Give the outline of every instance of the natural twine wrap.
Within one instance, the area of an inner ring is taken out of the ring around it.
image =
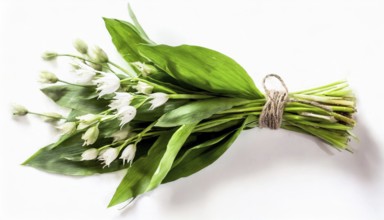
[[[263,108],[259,118],[259,127],[261,128],[266,127],[272,129],[276,129],[280,128],[282,121],[283,114],[285,105],[289,99],[288,96],[288,91],[287,87],[281,77],[275,74],[269,74],[264,77],[263,81],[263,85],[266,95],[266,102]],[[286,91],[279,91],[271,89],[271,90],[266,87],[266,79],[273,77],[280,81],[280,82]]]

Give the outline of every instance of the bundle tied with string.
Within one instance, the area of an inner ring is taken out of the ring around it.
[[[272,129],[276,129],[280,128],[284,111],[285,104],[289,100],[287,87],[281,77],[275,74],[270,74],[265,76],[263,80],[263,86],[266,93],[266,98],[267,100],[263,108],[259,118],[259,127],[261,128],[266,127]],[[278,79],[284,88],[284,91],[275,90],[271,90],[266,87],[266,80],[272,77]]]
[[[287,86],[281,77],[275,74],[267,74],[263,80],[263,87],[265,91],[265,95],[266,101],[263,107],[258,120],[260,128],[278,129],[281,127],[285,129],[308,134],[315,136],[326,142],[337,149],[352,150],[348,147],[348,143],[353,135],[351,131],[356,122],[353,118],[353,113],[356,111],[355,106],[355,98],[348,86],[347,82],[343,81],[334,83],[328,85],[289,94]],[[267,88],[266,84],[267,80],[272,78],[275,79],[281,84],[282,89],[279,90]]]
[[[84,176],[127,169],[127,171],[111,200],[108,206],[113,206],[134,198],[163,184],[191,175],[205,168],[221,157],[244,130],[256,127],[288,130],[309,135],[339,150],[351,150],[348,144],[354,127],[355,98],[346,81],[339,81],[326,85],[297,92],[289,92],[281,77],[273,73],[264,77],[263,84],[265,95],[259,90],[244,68],[233,59],[217,51],[202,47],[190,45],[170,46],[153,42],[146,34],[131,11],[132,23],[115,19],[104,18],[105,24],[117,49],[130,68],[125,68],[111,61],[101,48],[97,48],[96,54],[90,54],[86,42],[75,42],[76,54],[50,52],[44,54],[43,58],[48,61],[62,57],[70,57],[78,64],[74,71],[86,76],[87,82],[81,83],[68,82],[50,73],[43,73],[40,81],[49,84],[40,90],[58,105],[69,110],[69,114],[65,116],[54,113],[38,113],[17,105],[13,112],[15,116],[34,115],[47,119],[62,130],[62,134],[57,141],[39,150],[22,164],[50,172],[69,175]],[[277,79],[283,87],[279,90],[268,88],[265,83],[271,79]]]

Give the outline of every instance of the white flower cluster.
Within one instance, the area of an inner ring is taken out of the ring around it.
[[[117,115],[121,121],[120,126],[122,127],[129,122],[135,117],[137,112],[136,108],[130,105],[132,100],[134,99],[134,96],[129,93],[121,92],[115,92],[115,96],[109,106],[111,110],[115,110],[117,111]]]
[[[135,96],[130,93],[124,92],[115,92],[115,95],[109,106],[111,110],[115,110],[121,122],[120,125],[122,127],[126,124],[133,120],[136,115],[137,110],[134,106],[130,105]],[[147,84],[142,82],[138,82],[138,83],[135,87],[138,93],[146,94],[150,100],[151,105],[148,110],[152,110],[166,103],[168,99],[168,95],[164,93],[151,93],[153,89],[153,86]]]
[[[87,150],[86,150],[82,153],[81,157],[83,161],[88,160],[93,160],[97,159],[101,161],[104,166],[105,168],[105,166],[109,167],[113,161],[117,159],[120,152],[120,148],[115,148],[110,147],[103,149],[100,152],[99,150],[95,148],[91,148]],[[130,144],[124,148],[119,159],[123,160],[123,164],[127,163],[131,164],[134,159],[136,152],[136,145],[134,144]]]

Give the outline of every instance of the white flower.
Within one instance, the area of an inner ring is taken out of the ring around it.
[[[133,106],[125,106],[121,108],[120,108],[117,114],[119,116],[120,122],[121,120],[120,126],[124,126],[124,125],[132,120],[133,120],[136,115],[137,111]]]
[[[98,124],[87,129],[87,131],[82,135],[81,139],[85,140],[84,141],[83,146],[87,145],[91,145],[91,144],[95,143],[99,135],[99,133]]]
[[[16,104],[13,104],[12,107],[12,114],[15,115],[19,116],[23,116],[29,113],[28,112],[28,111],[24,106]]]
[[[100,116],[98,115],[91,114],[87,114],[85,115],[84,115],[76,117],[80,122],[76,129],[80,130],[86,128],[100,119]]]
[[[103,164],[105,164],[104,168],[106,166],[110,167],[108,166],[118,157],[119,151],[117,148],[108,148],[100,152],[98,159],[102,161]]]
[[[123,164],[127,163],[125,162],[132,164],[132,162],[135,156],[136,150],[136,146],[135,144],[131,144],[127,146],[123,151],[120,157],[120,159],[124,160],[123,161]]]
[[[169,96],[167,94],[159,92],[151,94],[149,96],[152,100],[150,101],[151,105],[149,109],[150,110],[152,110],[162,105],[168,101]]]
[[[125,106],[129,106],[134,97],[134,96],[129,93],[117,92],[115,92],[115,97],[113,98],[114,100],[110,103],[109,107],[113,110],[118,110],[123,107]]]
[[[93,160],[97,158],[98,154],[98,150],[95,148],[91,148],[83,152],[81,156],[82,158],[82,160]]]
[[[46,71],[42,71],[39,76],[39,82],[44,83],[56,83],[58,80],[57,76],[54,74],[50,72]]]
[[[120,80],[115,74],[109,73],[103,73],[104,76],[93,81],[93,82],[97,84],[97,90],[99,93],[99,97],[103,96],[104,95],[113,93],[119,89],[120,85]]]
[[[112,134],[111,137],[113,138],[113,142],[114,142],[126,139],[128,136],[130,132],[130,129],[129,128],[125,128],[125,129],[120,130]]]
[[[69,134],[73,133],[76,129],[76,123],[74,122],[67,122],[63,124],[57,127],[57,128],[61,130],[62,134],[62,135]]]
[[[138,83],[135,87],[138,92],[141,93],[146,94],[150,94],[152,92],[153,88],[153,86],[147,84],[142,82],[138,82]]]
[[[74,71],[77,75],[77,80],[76,82],[80,84],[91,84],[91,83],[95,76],[98,71],[97,71],[88,65],[83,63],[76,60],[74,60],[72,66],[74,67]]]

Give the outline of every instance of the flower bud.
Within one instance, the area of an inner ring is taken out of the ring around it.
[[[97,46],[95,46],[92,51],[94,56],[94,60],[97,62],[102,63],[107,63],[108,61],[108,57],[106,53],[101,48]]]
[[[52,112],[48,113],[44,113],[44,116],[41,116],[44,121],[47,122],[55,122],[63,118],[64,117],[60,114]]]
[[[38,80],[42,83],[56,83],[58,80],[57,76],[54,74],[50,72],[46,71],[42,71],[40,74],[40,79]]]
[[[140,93],[146,94],[150,94],[152,91],[154,87],[145,83],[141,82],[138,82],[138,83],[135,88],[136,88],[136,90]]]
[[[88,47],[86,43],[82,40],[80,39],[78,39],[74,41],[73,44],[74,48],[80,53],[83,54],[87,54],[88,52]]]
[[[58,55],[56,52],[52,52],[46,51],[48,52],[43,53],[42,58],[43,60],[48,61],[54,60]]]
[[[85,140],[83,146],[87,145],[91,145],[91,144],[95,143],[99,135],[99,133],[98,124],[87,129],[87,131],[82,135],[81,139]]]
[[[114,142],[126,139],[128,136],[130,132],[130,128],[129,127],[121,130],[119,130],[113,133],[110,137],[114,138],[113,139],[113,143]]]
[[[63,124],[57,127],[57,128],[61,130],[62,134],[62,135],[74,133],[72,132],[76,131],[76,123],[74,122],[67,122]]]
[[[91,148],[83,152],[81,156],[82,158],[82,160],[93,160],[97,158],[98,154],[98,150],[95,148]]]
[[[144,77],[148,76],[150,74],[157,73],[158,71],[155,66],[140,62],[134,62],[132,63],[131,63]]]
[[[15,115],[19,116],[23,116],[29,113],[28,112],[28,111],[24,106],[16,104],[13,104],[12,107],[12,114]]]
[[[92,124],[96,122],[100,119],[100,116],[98,115],[91,114],[87,114],[85,115],[84,115],[76,117],[80,122],[78,126],[77,125],[77,130],[80,130],[86,128]]]
[[[79,64],[75,63],[71,63],[70,66],[71,64],[72,70],[76,71],[82,68],[81,67]]]
[[[90,65],[90,67],[97,71],[102,71],[103,70],[103,66],[101,64],[93,63],[88,64]]]

